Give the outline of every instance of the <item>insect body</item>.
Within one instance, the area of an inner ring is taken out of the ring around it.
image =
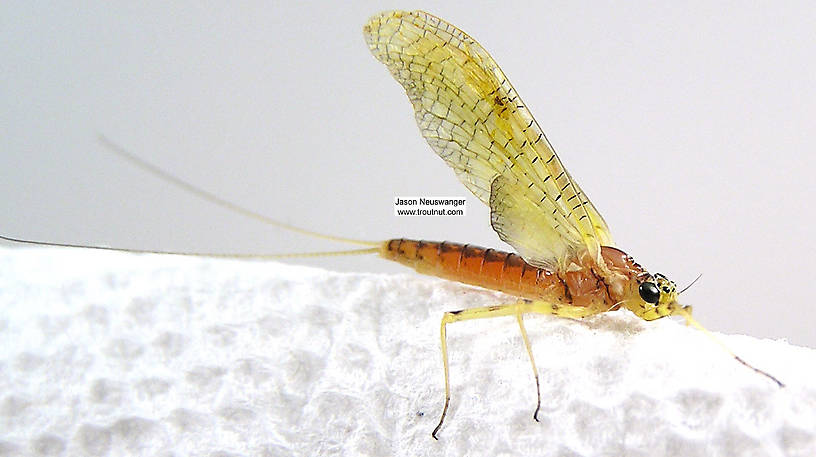
[[[436,242],[395,239],[387,242],[382,256],[413,268],[419,272],[499,291],[530,300],[548,301],[554,307],[553,314],[564,313],[568,314],[566,305],[588,309],[600,308],[604,310],[617,309],[631,291],[628,286],[646,273],[631,258],[616,248],[602,247],[601,254],[608,267],[617,273],[609,281],[624,280],[610,283],[593,269],[591,265],[564,272],[559,272],[529,264],[520,255],[475,246],[444,242]],[[652,283],[643,281],[644,289],[650,291],[658,287]],[[658,297],[648,296],[656,302]]]
[[[442,319],[441,334],[446,390],[445,404],[440,421],[433,433],[434,438],[444,422],[450,399],[446,325],[456,321],[501,316],[516,316],[534,370],[539,397],[534,419],[540,407],[540,389],[534,360],[522,319],[525,313],[553,314],[562,317],[579,318],[624,307],[647,321],[678,314],[694,324],[690,307],[680,305],[675,284],[660,274],[651,274],[614,246],[607,224],[562,163],[536,121],[496,62],[476,41],[456,27],[428,13],[393,11],[374,16],[364,27],[364,36],[374,56],[388,68],[395,79],[403,86],[413,106],[420,131],[434,151],[455,171],[458,178],[472,193],[490,207],[492,226],[502,240],[514,247],[518,254],[458,244],[397,239],[384,242],[379,252],[382,257],[408,265],[419,272],[497,290],[520,297],[516,302],[446,313]]]

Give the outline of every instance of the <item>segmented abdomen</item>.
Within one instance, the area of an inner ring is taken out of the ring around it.
[[[465,244],[442,242],[401,239],[395,239],[385,242],[380,256],[401,263],[414,269],[421,273],[440,277],[503,292],[524,298],[548,300],[557,303],[572,303],[569,289],[556,273],[550,270],[533,266],[524,261],[519,255]]]

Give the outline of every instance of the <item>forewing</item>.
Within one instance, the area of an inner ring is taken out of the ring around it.
[[[493,181],[491,187],[490,208],[491,225],[501,239],[515,248],[518,254],[534,265],[556,270],[577,255],[576,249],[584,249],[581,234],[573,227],[560,226],[547,210],[542,212],[540,200],[544,193],[534,187],[519,186],[517,181],[508,180],[502,176],[497,176]]]
[[[365,38],[374,56],[386,65],[396,80],[404,87],[415,110],[415,117],[423,136],[438,155],[452,167],[464,185],[491,208],[491,222],[501,238],[516,248],[525,259],[535,264],[552,265],[585,248],[597,255],[599,246],[613,244],[606,223],[566,170],[533,117],[492,57],[467,34],[436,17],[421,11],[405,12],[384,12],[372,18],[364,28]],[[494,189],[497,193],[491,196],[491,186],[497,177],[502,177]],[[528,189],[523,196],[515,196],[519,189]],[[512,198],[511,203],[504,203],[504,198]]]

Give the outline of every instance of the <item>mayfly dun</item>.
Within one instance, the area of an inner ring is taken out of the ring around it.
[[[372,254],[406,265],[421,273],[500,291],[518,297],[509,303],[445,312],[441,322],[441,352],[444,371],[445,397],[440,419],[432,433],[435,439],[443,424],[451,401],[446,327],[453,322],[503,316],[515,317],[533,369],[538,397],[533,417],[537,421],[541,400],[538,372],[523,319],[524,314],[545,314],[578,319],[624,307],[646,321],[678,315],[713,338],[692,316],[691,307],[679,304],[676,284],[661,274],[648,272],[614,244],[606,222],[564,166],[536,121],[500,68],[484,48],[460,29],[428,13],[393,11],[374,16],[362,29],[371,53],[385,66],[408,93],[421,133],[433,150],[453,169],[461,182],[480,200],[490,207],[490,224],[500,238],[514,248],[516,252],[504,252],[459,243],[396,239],[374,242],[332,236],[286,225],[223,199],[171,175],[103,139],[107,148],[147,171],[206,200],[270,224],[310,236],[366,246],[355,250],[296,254],[292,256]],[[157,252],[33,241],[2,236],[3,240],[35,244],[144,252]],[[244,255],[166,252],[172,254],[236,257],[278,258],[290,255]],[[782,386],[779,380],[741,359],[723,346],[738,362]]]

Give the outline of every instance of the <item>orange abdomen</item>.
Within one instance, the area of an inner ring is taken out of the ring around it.
[[[524,298],[549,300],[561,303],[570,302],[569,290],[565,282],[553,271],[533,266],[529,264],[516,254],[459,243],[394,239],[386,242],[380,255],[385,258],[404,264],[422,273],[503,292]]]
[[[406,239],[394,239],[385,242],[380,253],[381,257],[401,263],[422,273],[503,292],[522,298],[547,301],[553,304],[568,304],[579,306],[605,305],[611,308],[616,306],[622,298],[624,290],[620,283],[610,285],[594,270],[592,265],[581,265],[566,272],[557,272],[549,269],[533,266],[516,254],[459,243],[412,240]],[[632,280],[644,270],[628,256],[616,248],[602,247],[601,254],[609,268],[613,269],[625,281]]]

